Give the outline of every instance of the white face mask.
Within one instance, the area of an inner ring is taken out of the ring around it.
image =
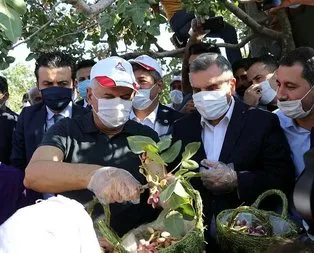
[[[132,107],[132,101],[130,100],[125,100],[118,97],[111,99],[98,98],[94,95],[97,99],[98,103],[98,112],[96,112],[93,107],[93,109],[101,121],[106,127],[111,128],[116,128],[124,124],[128,121],[129,117]]]
[[[151,100],[150,97],[151,90],[157,85],[155,84],[154,86],[149,89],[139,89],[137,94],[135,96],[132,103],[133,103],[133,107],[138,110],[144,110],[148,108],[155,100],[158,96],[158,93],[155,98]]]
[[[276,91],[273,89],[272,89],[268,80],[265,80],[259,84],[262,90],[262,96],[260,100],[262,104],[266,105],[270,103],[276,96]]]
[[[314,87],[314,85],[301,99],[289,101],[279,101],[278,99],[277,105],[282,112],[288,117],[292,118],[293,119],[299,119],[307,117],[310,113],[314,106],[314,103],[312,106],[308,111],[304,111],[302,105],[302,101],[311,91]]]
[[[172,90],[170,93],[170,98],[173,103],[178,105],[182,103],[183,99],[183,95],[182,91],[178,90]]]
[[[210,120],[214,120],[218,119],[228,111],[230,104],[231,103],[228,103],[226,95],[226,91],[222,91],[218,90],[220,91],[203,91],[193,94],[193,98],[194,104],[198,111],[205,119]]]

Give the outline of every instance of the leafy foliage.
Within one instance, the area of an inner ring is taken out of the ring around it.
[[[163,207],[166,212],[166,216],[164,220],[164,224],[167,231],[174,237],[179,237],[183,235],[184,231],[184,220],[194,220],[196,214],[193,206],[194,198],[192,191],[192,187],[189,182],[190,178],[198,176],[200,174],[190,171],[199,167],[197,163],[191,159],[198,150],[201,144],[197,142],[189,143],[185,148],[181,161],[172,172],[180,168],[173,176],[170,171],[166,176],[159,172],[164,170],[166,165],[175,160],[181,150],[182,145],[182,141],[180,140],[171,145],[171,136],[163,136],[158,143],[154,142],[151,138],[143,136],[132,136],[128,138],[129,147],[135,154],[144,153],[144,158],[142,154],[142,165],[139,171],[146,177],[151,195],[147,203],[152,203],[154,208],[159,202],[162,203]],[[151,168],[150,164],[154,164],[154,172]],[[168,181],[167,177],[174,178]],[[156,173],[156,168],[160,171]]]
[[[8,107],[17,113],[20,112],[22,104],[22,95],[27,92],[28,92],[30,88],[35,86],[36,84],[35,76],[28,66],[20,64],[15,65],[15,66],[1,72],[0,71],[0,75],[5,76],[3,77],[7,78],[9,88],[9,92],[10,96],[8,102]]]

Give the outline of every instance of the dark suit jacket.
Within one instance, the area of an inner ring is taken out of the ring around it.
[[[171,134],[172,132],[174,122],[184,116],[185,115],[171,108],[161,104],[160,103],[158,109],[157,113],[156,120],[159,124],[166,126],[169,126],[169,129],[167,134]]]
[[[43,103],[39,103],[29,107],[24,108],[19,116],[15,131],[14,131],[12,144],[11,163],[14,167],[25,169],[33,154],[36,149],[41,142],[45,131],[47,112],[46,107]],[[72,118],[78,116],[85,114],[87,112],[86,109],[80,106],[73,104],[72,109]]]
[[[15,127],[17,121],[18,115],[11,110],[7,107],[3,108],[5,109],[0,109],[0,158],[0,162],[4,163],[5,164],[10,164],[10,156],[12,144],[12,134]]]
[[[216,214],[225,209],[234,208],[244,203],[249,206],[260,194],[266,190],[274,188],[283,190],[287,195],[291,191],[294,184],[294,170],[293,163],[290,157],[290,149],[287,141],[279,123],[277,116],[268,112],[250,107],[235,98],[235,107],[227,129],[219,160],[224,163],[233,163],[238,177],[238,189],[229,194],[219,195],[214,196],[206,189],[202,185],[199,178],[194,181],[195,186],[199,189],[203,197],[204,207],[204,214],[210,217],[213,211]],[[188,114],[183,118],[175,123],[173,129],[173,141],[181,139],[183,143],[183,147],[190,142],[201,142],[202,146],[192,159],[198,162],[207,157],[203,145],[201,135],[202,128],[200,123],[201,119],[200,113],[196,112]]]

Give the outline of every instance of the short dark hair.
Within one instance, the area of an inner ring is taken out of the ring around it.
[[[6,78],[2,76],[0,76],[0,92],[4,94],[4,93],[8,93],[8,83]]]
[[[305,80],[307,80],[311,87],[314,85],[314,49],[309,47],[299,47],[282,57],[279,63],[280,66],[288,66],[290,67],[296,64],[300,64],[303,67],[302,76]]]
[[[268,55],[263,55],[259,57],[251,58],[247,61],[247,66],[246,70],[247,70],[252,66],[257,63],[261,63],[265,65],[265,67],[268,71],[272,73],[276,71],[277,70],[279,66],[278,62],[274,56],[267,54]]]
[[[36,61],[35,68],[35,75],[38,82],[38,72],[40,67],[56,68],[65,67],[71,67],[72,77],[73,82],[75,78],[74,72],[75,70],[75,62],[73,58],[69,55],[58,51],[54,52],[42,53]]]
[[[233,63],[232,65],[233,73],[234,73],[238,70],[242,68],[246,70],[247,68],[247,67],[249,60],[248,58],[244,58],[239,60],[238,60]]]
[[[149,74],[153,77],[154,81],[155,82],[159,82],[157,81],[162,80],[162,76],[155,70],[148,70],[140,65],[134,62],[132,63],[131,63],[133,70],[133,72],[137,70],[143,69],[149,72]]]
[[[195,72],[204,71],[208,69],[211,66],[215,64],[219,67],[218,68],[222,70],[222,72],[228,72],[230,71],[232,75],[232,68],[230,63],[225,57],[220,54],[214,53],[205,53],[200,55],[191,63],[190,68],[190,72],[195,73]]]
[[[78,70],[85,68],[92,67],[97,63],[95,61],[91,59],[86,59],[88,60],[83,60],[78,62],[76,65],[75,72],[75,77],[76,75]]]
[[[197,55],[205,53],[214,53],[221,54],[221,53],[220,49],[216,46],[212,44],[208,43],[195,43],[197,44],[192,44],[189,48],[189,55]]]

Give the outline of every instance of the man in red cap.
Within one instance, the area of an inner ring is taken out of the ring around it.
[[[162,91],[163,86],[162,73],[162,69],[156,60],[146,55],[142,55],[131,61],[136,80],[140,87],[139,91],[135,96],[133,102],[133,110],[129,118],[144,125],[148,126],[153,129],[161,136],[168,134],[171,134],[174,121],[182,117],[182,114],[170,108],[159,103],[159,97]]]
[[[133,154],[128,146],[127,137],[134,135],[141,135],[150,137],[158,142],[158,136],[153,130],[129,119],[129,115],[132,109],[132,102],[137,86],[131,64],[119,57],[110,57],[96,63],[91,69],[91,85],[87,90],[87,98],[92,110],[80,118],[62,120],[49,129],[40,146],[35,152],[27,168],[24,182],[25,186],[40,192],[48,192],[61,193],[84,204],[92,199],[94,193],[101,203],[111,204],[111,226],[120,237],[134,227],[156,218],[156,212],[147,204],[148,192],[142,195],[141,200],[142,185],[146,184],[145,178],[139,172],[140,161],[137,155]],[[117,204],[131,200],[132,203]],[[96,216],[101,213],[96,211]]]

